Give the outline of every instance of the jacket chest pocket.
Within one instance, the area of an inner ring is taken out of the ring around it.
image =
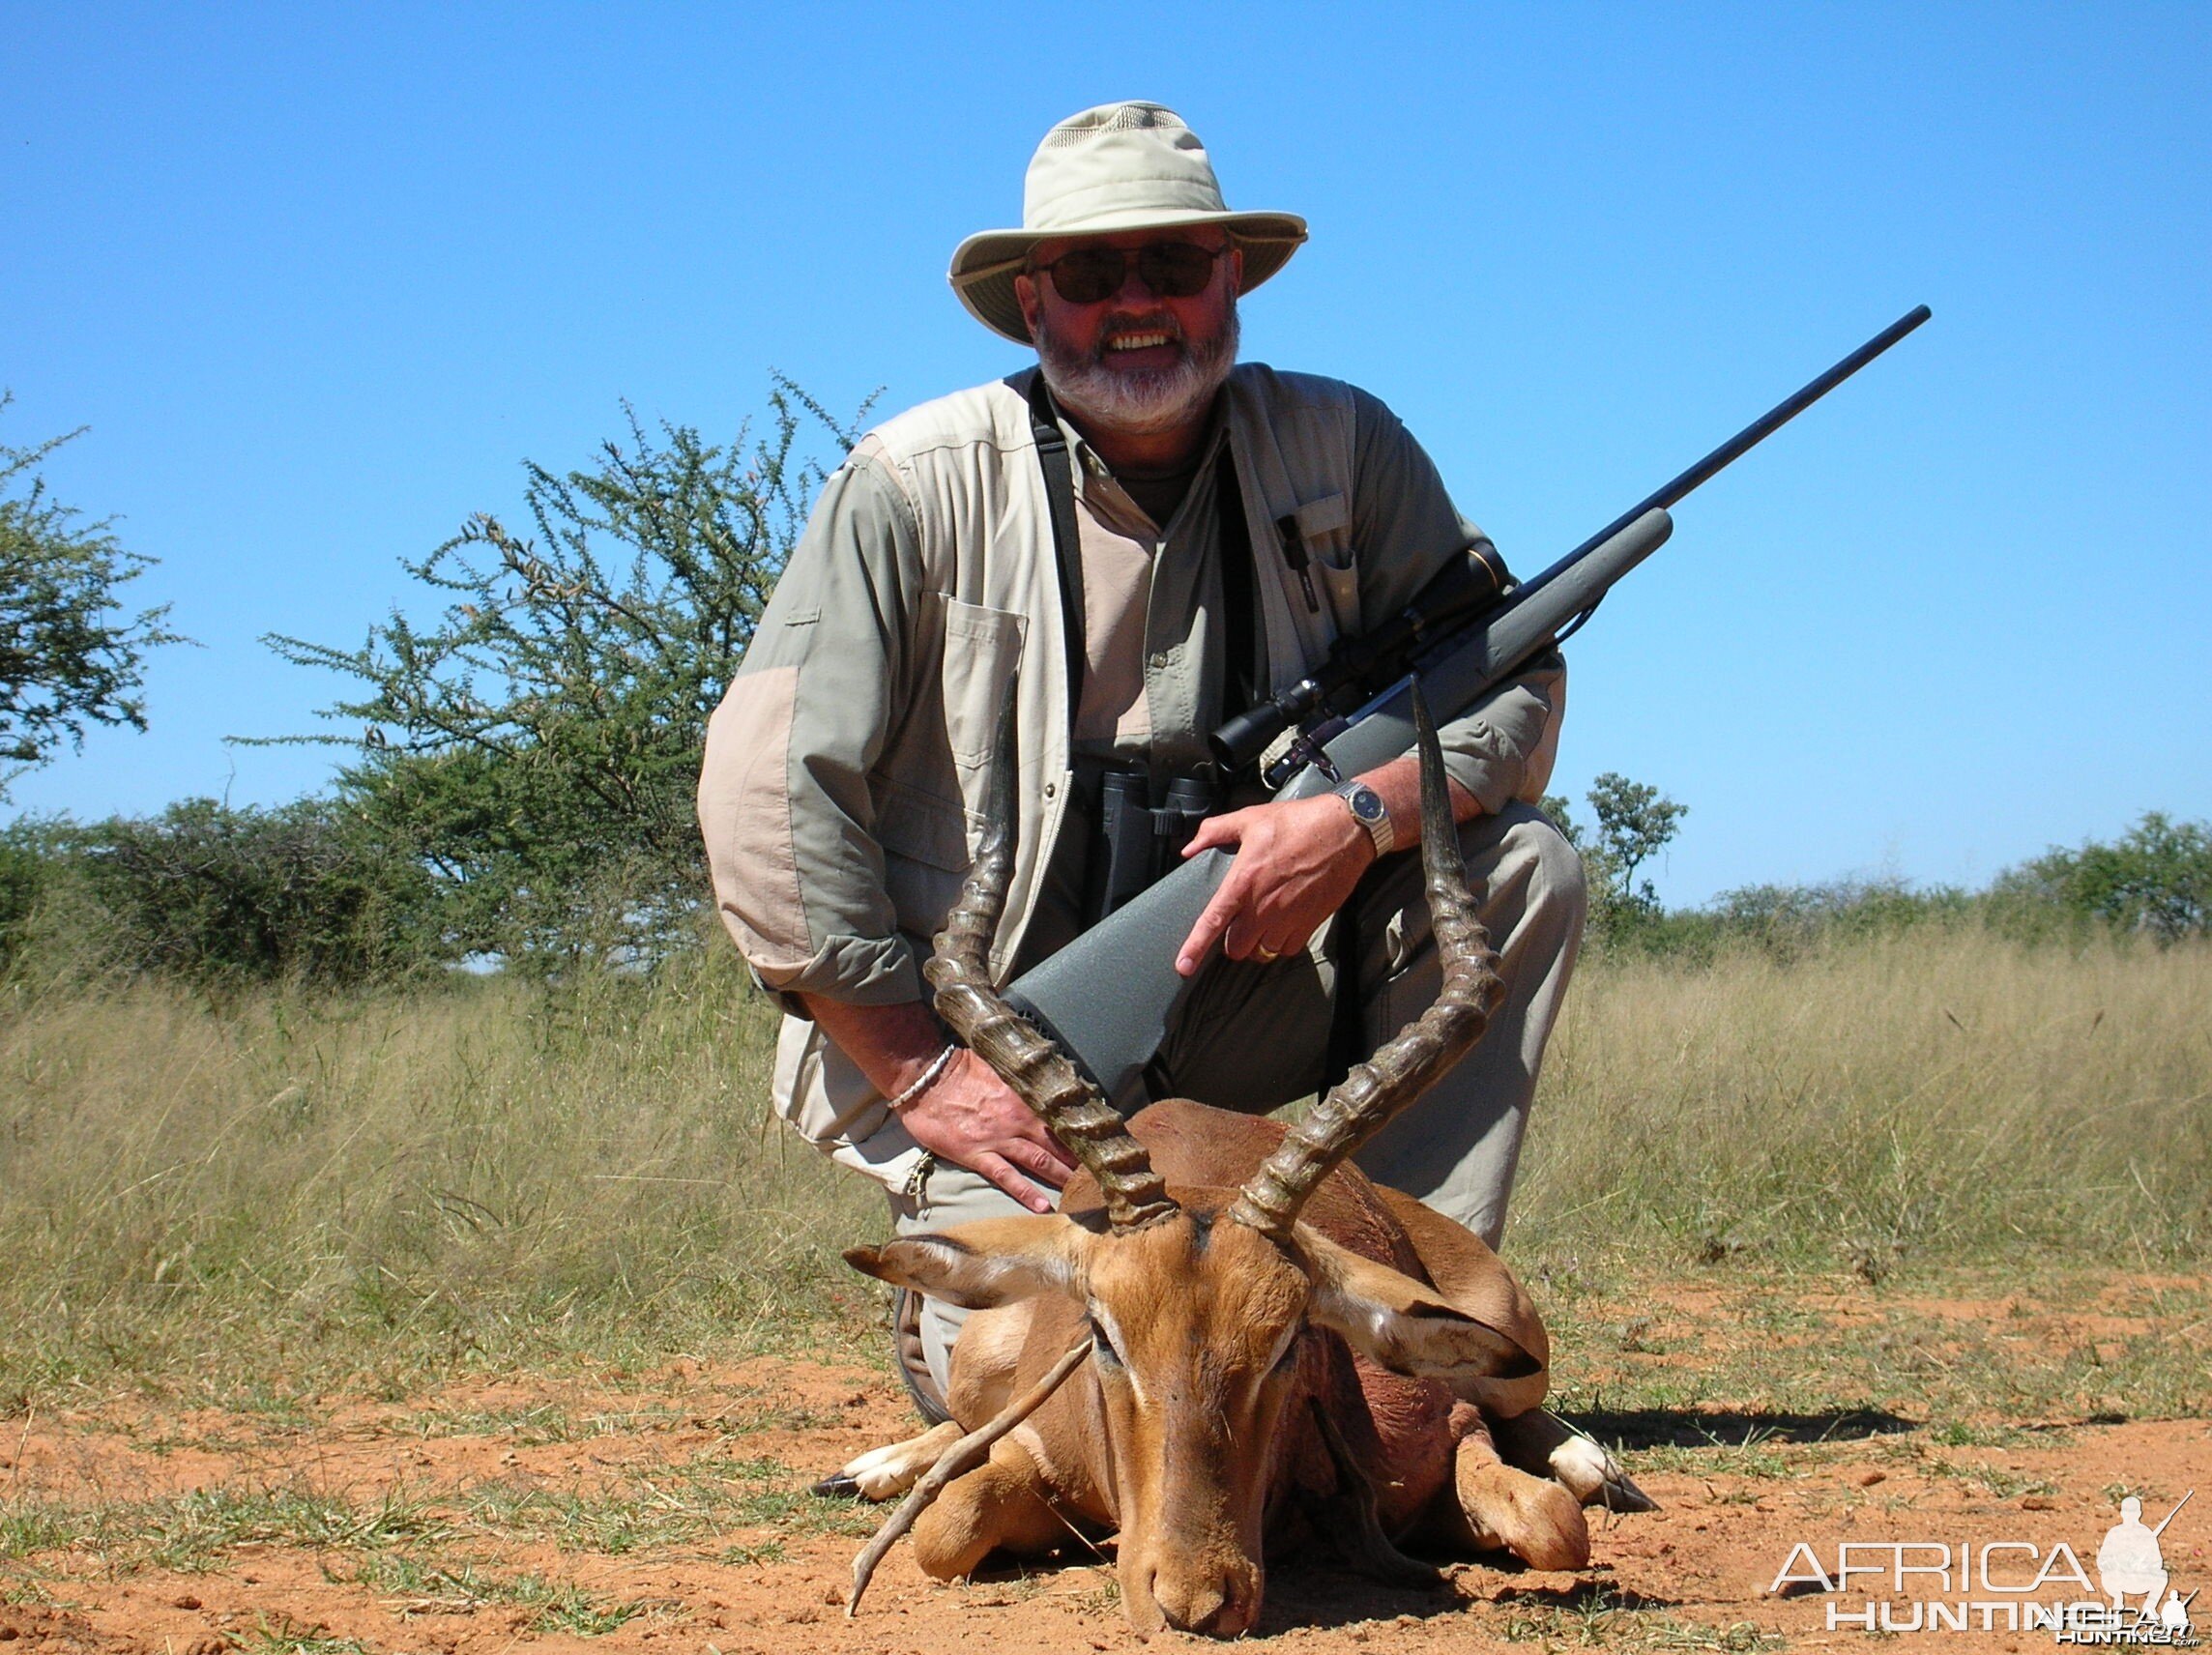
[[[876,810],[874,833],[885,854],[885,884],[902,927],[925,937],[943,918],[971,860],[966,798],[980,796],[980,771],[996,757],[997,723],[1006,689],[1021,663],[1026,618],[931,593],[923,595],[913,657],[922,676],[914,684],[911,705],[869,778]]]
[[[942,674],[945,729],[955,763],[970,769],[986,766],[995,754],[998,725],[1007,687],[1020,664],[1027,624],[1025,616],[944,597]]]
[[[1339,630],[1359,630],[1358,572],[1352,541],[1350,501],[1344,493],[1329,493],[1301,506],[1277,520],[1276,533],[1280,551],[1293,566],[1302,553],[1309,578],[1321,589]]]

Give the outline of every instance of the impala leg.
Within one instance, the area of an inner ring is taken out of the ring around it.
[[[1002,1438],[983,1465],[951,1482],[914,1524],[913,1541],[917,1561],[927,1576],[942,1580],[971,1575],[996,1550],[1019,1555],[1038,1555],[1068,1539],[1068,1526],[1042,1496],[1034,1462],[1017,1442]]]
[[[1438,1570],[1402,1553],[1382,1528],[1374,1487],[1320,1397],[1308,1398],[1311,1415],[1337,1472],[1337,1495],[1324,1516],[1337,1520],[1326,1530],[1353,1570],[1392,1583],[1434,1587],[1441,1580]]]
[[[813,1486],[811,1492],[820,1495],[859,1495],[872,1501],[884,1501],[904,1494],[963,1434],[957,1423],[946,1422],[914,1438],[868,1451],[850,1462],[837,1472]]]
[[[1466,1524],[1465,1539],[1477,1550],[1506,1550],[1537,1570],[1575,1570],[1586,1566],[1589,1555],[1589,1537],[1580,1502],[1568,1489],[1547,1476],[1539,1477],[1503,1463],[1486,1426],[1478,1424],[1457,1442],[1454,1463],[1454,1491],[1460,1515]]]
[[[1604,1446],[1545,1408],[1532,1408],[1513,1418],[1491,1421],[1499,1452],[1510,1464],[1537,1475],[1549,1475],[1571,1491],[1585,1506],[1600,1506],[1616,1513],[1657,1510],[1657,1504],[1637,1486]]]

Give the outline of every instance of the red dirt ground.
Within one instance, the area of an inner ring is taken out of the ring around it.
[[[0,1433],[0,1516],[15,1524],[16,1566],[0,1564],[0,1653],[91,1650],[206,1655],[231,1649],[276,1651],[716,1651],[720,1655],[963,1655],[975,1650],[1133,1650],[1108,1567],[1096,1559],[945,1586],[921,1578],[902,1546],[881,1569],[857,1621],[840,1612],[853,1554],[873,1519],[802,1498],[749,1524],[732,1507],[700,1507],[697,1491],[743,1481],[784,1496],[849,1457],[912,1430],[904,1396],[876,1370],[766,1358],[716,1370],[687,1361],[618,1390],[538,1373],[396,1403],[329,1403],[299,1418],[115,1407],[11,1420]],[[1873,1641],[1864,1631],[1826,1629],[1826,1605],[1893,1597],[1885,1578],[1837,1600],[1768,1592],[1799,1540],[1832,1568],[1837,1541],[2068,1544],[2091,1573],[2121,1483],[2140,1492],[2153,1521],[2192,1488],[2202,1492],[2163,1538],[2167,1565],[2184,1593],[2212,1580],[2212,1426],[2185,1418],[2006,1434],[2007,1446],[1917,1444],[1903,1419],[1804,1449],[1774,1442],[1764,1466],[1721,1452],[1708,1471],[1662,1455],[1635,1474],[1664,1509],[1595,1524],[1593,1566],[1578,1577],[1455,1563],[1438,1591],[1387,1589],[1311,1565],[1275,1569],[1260,1636],[1286,1652],[1491,1647],[1851,1648]],[[445,1532],[393,1543],[424,1567],[553,1582],[626,1618],[596,1638],[566,1629],[527,1602],[362,1576],[375,1541],[338,1530],[233,1535],[196,1553],[160,1553],[129,1515],[205,1490],[304,1491],[365,1513],[390,1500],[445,1518]],[[673,1528],[610,1539],[609,1528],[492,1521],[465,1496],[490,1488],[510,1502],[535,1493],[616,1502]],[[1946,1649],[2046,1648],[2052,1634],[1969,1631],[1912,1638]],[[61,1524],[42,1545],[23,1526],[40,1511]],[[1686,1297],[1669,1308],[1670,1321],[1698,1316]],[[2197,1635],[2212,1633],[2211,1595],[2204,1597]]]

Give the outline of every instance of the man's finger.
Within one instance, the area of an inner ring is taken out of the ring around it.
[[[1073,1156],[1046,1131],[1040,1139],[1033,1140],[1042,1160],[1043,1170],[1057,1187],[1064,1182],[1065,1175],[1073,1170],[1077,1164]]]
[[[1259,914],[1243,910],[1232,920],[1222,937],[1222,951],[1228,958],[1244,960],[1256,957],[1263,951],[1264,920]]]
[[[1237,846],[1241,840],[1243,811],[1238,811],[1204,819],[1181,854],[1186,858],[1208,849]]]
[[[1241,892],[1233,873],[1202,913],[1179,953],[1176,965],[1179,973],[1187,977],[1197,971],[1217,940],[1236,916],[1241,906]]]
[[[1063,1187],[1073,1167],[1072,1162],[1064,1162],[1064,1152],[1056,1145],[1045,1147],[1025,1142],[1008,1147],[1005,1157],[1018,1165],[1033,1177],[1054,1188]]]
[[[1045,1213],[1053,1210],[1050,1199],[1002,1156],[992,1151],[981,1151],[975,1158],[971,1168],[1033,1213]]]

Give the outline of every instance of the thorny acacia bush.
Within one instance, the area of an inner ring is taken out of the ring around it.
[[[165,605],[130,615],[119,594],[155,561],[126,548],[113,532],[113,518],[92,520],[50,496],[41,467],[54,451],[83,433],[81,429],[28,449],[0,445],[0,799],[6,797],[9,769],[43,765],[65,744],[80,745],[90,725],[147,727],[140,689],[147,652],[184,639],[164,628]],[[0,392],[0,413],[13,399]]]
[[[2009,928],[2023,935],[2080,934],[2097,927],[2148,935],[2163,943],[2212,934],[2212,824],[2175,821],[2161,812],[2147,812],[2114,844],[2091,841],[2075,850],[2056,848],[1998,877],[1989,895],[1994,914]]]
[[[329,798],[310,798],[274,808],[231,807],[207,798],[181,801],[155,817],[19,822],[0,831],[0,960],[23,957],[28,968],[49,975],[66,969],[89,979],[117,973],[154,973],[218,992],[272,979],[304,988],[328,989],[421,974],[440,954],[428,870],[376,839],[354,813]]]
[[[493,952],[524,967],[556,967],[584,958],[651,959],[687,940],[706,883],[692,802],[707,721],[737,667],[825,473],[801,436],[851,446],[865,410],[843,421],[779,376],[765,435],[718,448],[681,424],[649,431],[631,415],[627,439],[606,442],[592,468],[562,474],[526,462],[523,534],[483,513],[426,557],[402,566],[446,605],[433,621],[394,613],[353,651],[278,635],[266,640],[284,658],[354,679],[362,691],[324,711],[348,733],[287,738],[348,747],[338,796],[376,839],[431,869],[439,933],[450,956]]]

